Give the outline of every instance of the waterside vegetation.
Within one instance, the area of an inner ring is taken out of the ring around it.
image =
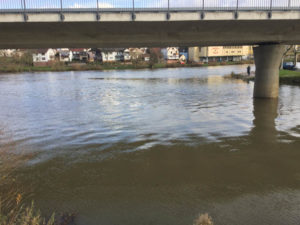
[[[10,73],[33,72],[46,72],[81,71],[92,71],[115,70],[124,70],[147,69],[175,68],[194,67],[221,66],[224,65],[232,65],[247,64],[254,63],[251,61],[225,62],[194,63],[192,62],[183,64],[179,62],[169,63],[165,61],[161,61],[151,57],[149,62],[140,61],[136,62],[124,62],[102,63],[97,62],[91,63],[67,63],[56,61],[46,66],[34,66],[32,60],[32,55],[29,53],[19,57],[18,56],[12,57],[0,57],[0,73]]]

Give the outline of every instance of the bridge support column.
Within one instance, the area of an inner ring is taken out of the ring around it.
[[[256,68],[255,84],[254,89],[254,98],[277,98],[279,90],[279,71],[281,60],[286,49],[285,45],[273,44],[268,45],[261,45],[254,48],[254,56]]]

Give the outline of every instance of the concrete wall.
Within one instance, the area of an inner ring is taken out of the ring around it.
[[[267,43],[298,44],[300,41],[300,12],[274,12],[272,19],[268,19],[267,12],[240,12],[238,20],[234,19],[234,13],[228,12],[212,12],[206,13],[205,19],[201,21],[199,12],[171,13],[171,19],[167,22],[166,13],[136,13],[136,20],[132,22],[131,13],[107,13],[101,14],[101,20],[97,22],[95,13],[64,13],[65,17],[64,23],[60,21],[60,15],[56,13],[52,13],[28,14],[28,22],[24,22],[23,14],[0,14],[0,48],[54,48],[67,47],[71,48],[84,47],[143,47],[194,46],[239,45],[250,45]]]

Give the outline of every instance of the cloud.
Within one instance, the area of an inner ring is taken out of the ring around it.
[[[114,8],[114,6],[112,4],[108,3],[99,3],[98,6],[100,8]]]

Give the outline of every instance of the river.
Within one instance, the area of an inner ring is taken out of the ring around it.
[[[281,85],[279,100],[252,100],[254,82],[247,83],[239,80],[224,79],[224,75],[234,72],[245,72],[248,65],[199,68],[181,68],[154,70],[88,72],[34,73],[0,75],[0,151],[9,147],[17,154],[23,154],[31,156],[17,172],[17,180],[27,191],[28,199],[33,200],[43,213],[58,212],[77,212],[77,225],[191,225],[199,213],[209,213],[216,225],[283,225],[294,225],[300,223],[300,86]]]

